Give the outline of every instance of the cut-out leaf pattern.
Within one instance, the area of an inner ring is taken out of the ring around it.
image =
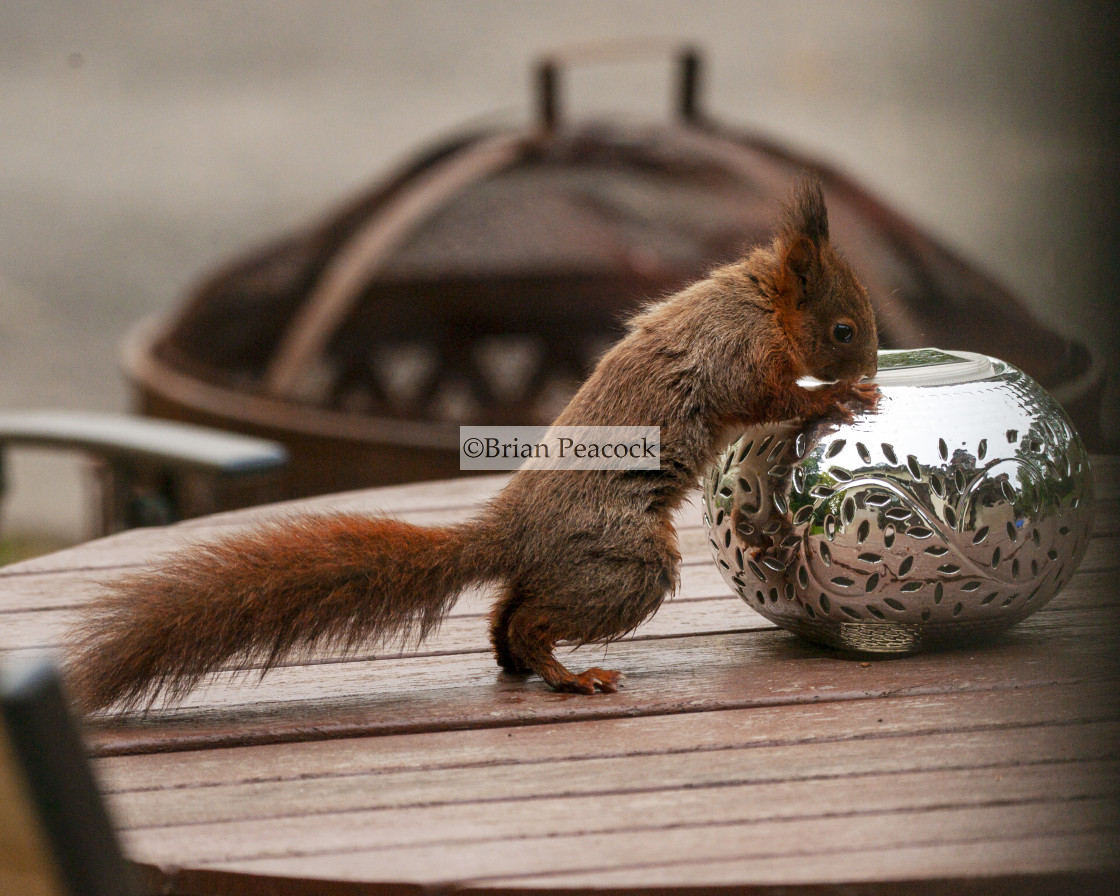
[[[704,516],[713,536],[712,549],[729,584],[768,617],[792,627],[798,618],[816,625],[847,623],[861,626],[938,623],[971,624],[980,618],[1015,620],[1046,601],[1068,576],[1063,564],[1087,539],[1087,527],[1077,512],[1084,500],[1082,483],[1089,472],[1077,444],[1073,456],[1050,461],[1054,439],[1072,442],[1067,430],[1048,424],[1007,433],[1009,449],[990,437],[970,444],[948,433],[920,450],[864,436],[858,439],[832,438],[822,445],[807,435],[811,430],[755,433],[722,455],[705,496]],[[1081,470],[1081,478],[1055,498],[1046,491],[1052,482],[1073,476]]]

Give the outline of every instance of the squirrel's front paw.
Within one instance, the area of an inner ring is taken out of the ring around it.
[[[862,381],[851,384],[849,395],[849,400],[853,403],[861,405],[868,410],[872,410],[876,408],[881,397],[881,391],[876,383],[869,381]]]
[[[851,422],[854,418],[853,405],[859,409],[874,410],[877,406],[881,393],[876,383],[867,381],[835,383],[832,389],[836,413],[845,422]]]

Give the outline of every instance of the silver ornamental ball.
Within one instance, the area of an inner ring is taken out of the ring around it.
[[[877,410],[856,414],[853,421],[788,422],[749,429],[725,451],[704,482],[704,518],[717,564],[728,584],[754,609],[777,624],[815,642],[859,652],[898,653],[969,640],[1003,630],[1046,604],[1072,576],[1089,543],[1094,488],[1086,451],[1064,411],[1033,379],[1006,362],[972,353],[923,349],[880,352],[878,382],[882,395]]]

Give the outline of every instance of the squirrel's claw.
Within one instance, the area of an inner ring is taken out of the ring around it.
[[[852,400],[862,405],[868,409],[875,409],[877,406],[882,394],[877,384],[870,381],[863,381],[852,384],[851,395]]]
[[[550,683],[557,691],[576,693],[593,694],[597,691],[604,693],[616,693],[621,676],[620,672],[613,670],[606,670],[596,667],[592,667],[579,674],[571,674],[565,679]]]
[[[854,419],[853,405],[865,410],[873,410],[877,407],[881,394],[878,386],[874,382],[863,381],[851,383],[836,383],[834,395],[836,403],[835,413],[844,423],[851,423]]]

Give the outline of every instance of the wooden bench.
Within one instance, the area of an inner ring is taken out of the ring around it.
[[[78,451],[92,458],[99,485],[98,535],[138,526],[164,524],[233,507],[264,503],[279,498],[278,479],[287,463],[287,453],[282,445],[266,440],[179,423],[108,413],[33,410],[0,412],[0,474],[3,468],[3,451],[10,446],[29,446]]]

